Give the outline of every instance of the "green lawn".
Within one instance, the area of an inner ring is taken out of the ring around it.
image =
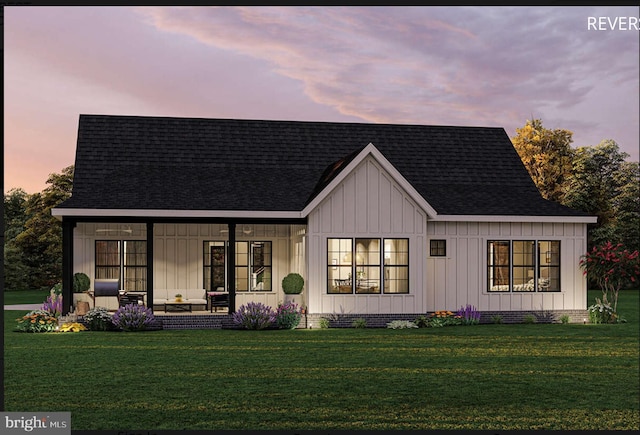
[[[4,291],[4,305],[27,304],[40,304],[45,302],[50,293],[49,290],[24,290],[20,291]]]
[[[69,411],[72,417],[72,429],[124,430],[185,429],[205,430],[236,429],[314,430],[361,429],[474,429],[499,430],[526,429],[638,429],[640,424],[639,383],[639,291],[621,292],[619,311],[629,323],[615,325],[549,324],[463,326],[407,330],[371,329],[343,329],[278,331],[192,330],[133,333],[99,332],[30,334],[12,332],[16,318],[24,312],[5,311],[5,411]],[[599,293],[590,291],[590,301]]]

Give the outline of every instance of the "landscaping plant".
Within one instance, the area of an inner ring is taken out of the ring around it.
[[[274,313],[271,307],[258,302],[250,302],[245,305],[241,305],[233,314],[232,318],[235,324],[245,329],[258,330],[264,329],[272,325],[276,319],[276,313]]]
[[[407,329],[418,328],[418,325],[414,322],[406,320],[394,320],[388,323],[387,324],[387,328],[392,329]]]
[[[145,307],[139,304],[127,304],[116,311],[113,316],[112,319],[113,324],[120,329],[127,332],[142,331],[148,328],[153,323],[155,319],[151,309]]]
[[[16,330],[20,332],[30,332],[34,333],[39,332],[51,332],[55,331],[58,325],[57,319],[49,312],[44,310],[34,310],[29,312],[25,315],[17,319],[17,323]]]
[[[275,321],[277,325],[280,329],[293,329],[297,327],[301,319],[302,315],[298,305],[292,302],[286,302],[286,303],[278,305],[275,315]]]
[[[615,314],[617,311],[618,295],[621,288],[628,282],[637,283],[637,277],[640,277],[640,260],[638,250],[632,252],[624,248],[623,244],[614,245],[610,242],[599,246],[594,246],[592,250],[581,257],[579,265],[588,279],[596,282],[602,291],[602,299],[600,303],[604,305],[609,305],[610,297],[613,305],[611,308]]]
[[[49,312],[53,317],[58,318],[62,314],[63,304],[62,298],[62,294],[57,294],[53,288],[46,300],[42,305],[41,310]]]
[[[461,324],[460,317],[452,312],[447,310],[439,310],[434,312],[431,316],[429,320],[429,325],[432,327],[439,327],[459,325]]]
[[[475,325],[479,324],[480,320],[481,314],[474,305],[467,304],[466,307],[462,307],[457,311],[456,315],[460,320],[461,325]]]
[[[105,307],[93,307],[84,315],[84,319],[89,329],[93,331],[105,331],[113,329],[114,327],[111,315]]]
[[[367,327],[367,322],[365,318],[355,318],[352,323],[352,327],[359,329],[362,329]]]
[[[76,332],[85,331],[89,330],[82,324],[77,322],[67,322],[62,325],[58,330],[58,332]]]

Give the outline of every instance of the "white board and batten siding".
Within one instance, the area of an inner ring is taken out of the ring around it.
[[[427,226],[428,239],[437,239],[446,240],[447,252],[445,257],[427,257],[427,285],[426,290],[427,306],[432,310],[449,310],[454,311],[467,304],[475,305],[480,311],[570,310],[585,309],[587,305],[586,288],[586,281],[578,264],[580,256],[586,252],[586,223],[509,222],[442,222],[428,221]],[[560,292],[487,292],[487,245],[489,240],[549,240],[560,241]]]
[[[424,274],[426,237],[426,214],[376,161],[369,155],[339,184],[325,198],[309,215],[307,240],[309,309],[310,313],[363,314],[409,313],[422,312],[426,308],[424,296],[425,278]],[[409,238],[409,294],[329,294],[327,287],[327,238]]]

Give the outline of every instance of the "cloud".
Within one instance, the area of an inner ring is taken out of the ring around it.
[[[605,13],[603,9],[577,8],[529,8],[335,7],[269,7],[175,8],[159,7],[139,10],[160,30],[188,36],[208,45],[245,54],[268,62],[274,71],[302,82],[306,93],[315,101],[337,108],[340,112],[375,122],[459,123],[464,124],[484,122],[498,125],[509,119],[521,118],[520,102],[524,110],[569,109],[583,102],[594,88],[605,82],[625,87],[638,78],[637,57],[638,42],[624,34],[596,35],[586,32],[586,17],[592,14]]]

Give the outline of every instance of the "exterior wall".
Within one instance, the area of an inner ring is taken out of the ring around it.
[[[475,305],[480,311],[486,312],[546,310],[584,310],[587,306],[586,281],[578,265],[580,255],[586,253],[586,224],[554,223],[464,222],[439,222],[429,221],[427,225],[428,239],[442,239],[447,241],[447,257],[427,257],[427,280],[426,293],[428,310],[455,310],[467,304]],[[560,240],[560,292],[512,293],[495,293],[487,292],[487,240]]]
[[[310,313],[368,313],[372,314],[425,312],[425,275],[424,270],[426,238],[426,214],[372,157],[367,157],[313,211],[309,214],[307,239],[308,271],[308,309]],[[327,294],[327,238],[409,238],[409,294]]]
[[[226,225],[216,224],[154,224],[154,289],[187,289],[204,287],[203,264],[203,241],[227,241]],[[304,269],[304,226],[274,225],[248,225],[252,231],[250,235],[245,235],[242,231],[243,227],[239,225],[236,237],[238,241],[272,241],[272,292],[240,292],[236,294],[236,307],[251,301],[261,302],[274,307],[285,299],[280,285],[284,276],[290,272]],[[91,278],[91,289],[95,278],[95,240],[146,240],[146,226],[139,224],[123,225],[119,224],[79,223],[74,232],[74,272],[84,272]],[[117,308],[117,301],[113,298],[97,298],[97,304],[112,309]],[[131,234],[119,231],[96,233],[97,228],[103,229],[108,228],[116,230],[132,228]]]

